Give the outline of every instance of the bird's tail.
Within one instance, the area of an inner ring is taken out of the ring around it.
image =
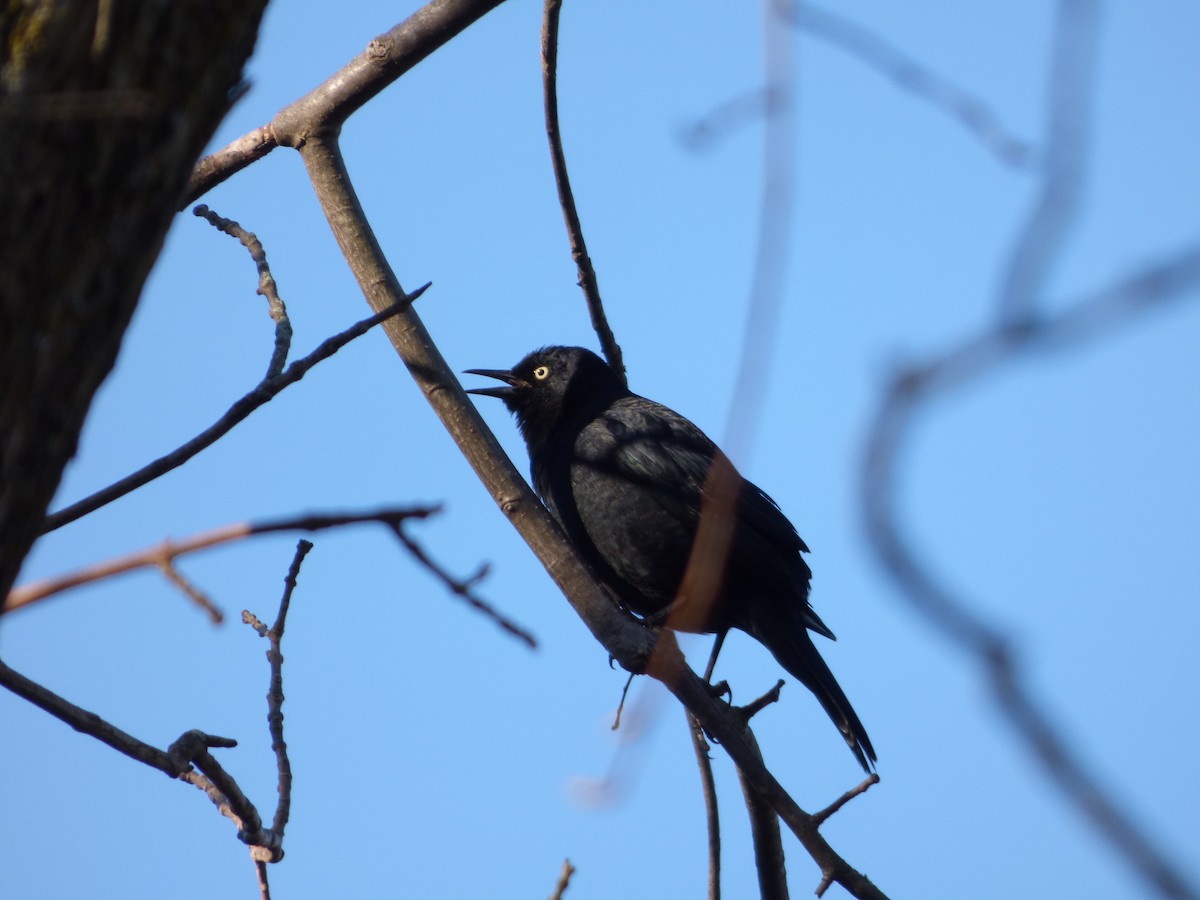
[[[831,671],[817,650],[806,629],[798,619],[793,622],[756,623],[754,627],[746,629],[752,636],[769,649],[781,666],[806,686],[816,697],[830,718],[841,732],[846,742],[866,773],[871,772],[876,759],[875,751],[863,725]]]

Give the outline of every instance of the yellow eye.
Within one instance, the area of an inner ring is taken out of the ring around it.
[[[538,380],[545,380],[548,376],[550,371],[548,367],[544,365],[536,367],[533,371],[533,376]]]

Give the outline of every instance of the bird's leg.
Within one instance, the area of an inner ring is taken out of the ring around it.
[[[719,653],[722,647],[728,631],[718,631],[715,640],[703,678],[705,682],[711,684],[713,674]]]

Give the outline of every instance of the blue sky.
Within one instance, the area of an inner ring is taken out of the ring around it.
[[[184,468],[38,543],[24,581],[237,520],[395,504],[444,503],[444,514],[412,530],[432,555],[462,575],[491,562],[481,593],[540,638],[532,653],[449,596],[381,532],[367,527],[320,535],[302,571],[284,644],[287,736],[296,777],[285,861],[270,870],[275,896],[541,897],[550,894],[564,856],[578,867],[568,898],[702,896],[706,876],[702,800],[681,711],[641,682],[633,693],[651,728],[627,746],[608,729],[623,682],[463,462],[380,332],[343,350]],[[893,897],[1141,897],[1145,890],[1067,808],[1001,722],[974,665],[912,613],[866,548],[856,491],[866,436],[885,378],[898,362],[931,354],[987,323],[1013,243],[1035,197],[1032,174],[1003,165],[955,121],[823,40],[797,42],[797,201],[786,292],[757,440],[735,461],[787,511],[812,550],[813,603],[840,640],[821,647],[878,748],[882,782],[824,826],[832,845]],[[1073,747],[1196,883],[1200,788],[1187,774],[1199,750],[1196,558],[1200,291],[1187,299],[1079,351],[1037,355],[932,407],[902,458],[901,521],[935,573],[1016,640],[1022,670]],[[559,92],[568,163],[603,294],[635,389],[682,411],[715,437],[725,433],[754,258],[763,131],[748,124],[699,154],[679,139],[688,124],[762,83],[760,10],[711,3],[567,4],[562,21]],[[434,282],[419,311],[453,368],[505,367],[542,343],[594,344],[568,252],[542,132],[537,3],[509,2],[415,69],[352,118],[342,140],[352,177],[403,286]],[[6,662],[143,739],[163,747],[191,727],[240,740],[220,757],[266,815],[274,808],[274,764],[265,727],[266,644],[236,621],[242,608],[273,617],[295,536],[240,543],[180,563],[231,618],[216,629],[155,575],[139,574],[85,588],[3,621]],[[6,694],[0,768],[8,774],[0,850],[6,897],[255,897],[248,854],[200,792],[129,762]],[[1200,238],[1198,10],[1170,1],[1103,6],[1083,204],[1049,280],[1049,307],[1060,306]],[[273,334],[248,256],[237,244],[186,213],[179,216],[58,497],[68,503],[176,446],[213,421],[265,372]],[[843,3],[839,9],[984,102],[1012,134],[1039,144],[1043,130],[1051,3]],[[368,313],[293,153],[279,150],[203,198],[261,237],[296,330],[294,358]],[[273,2],[249,74],[253,85],[212,142],[222,147],[322,81],[410,9],[375,3],[328,5]],[[821,808],[861,778],[854,761],[812,698],[793,684],[755,723],[769,765],[803,807]],[[755,896],[749,837],[733,770],[718,750],[726,897]],[[718,668],[743,701],[772,686],[780,671],[764,649],[732,636]],[[806,896],[820,876],[794,840],[785,836],[792,893]],[[480,399],[485,415],[524,472],[524,446],[500,404]],[[598,807],[588,785],[611,774],[615,787]],[[701,666],[708,641],[684,641]]]

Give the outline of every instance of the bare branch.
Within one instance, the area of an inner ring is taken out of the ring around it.
[[[481,567],[475,575],[465,580],[456,579],[431,559],[423,548],[404,531],[401,523],[397,523],[392,527],[395,535],[414,557],[423,565],[452,593],[462,598],[474,609],[489,618],[507,632],[522,641],[532,649],[536,649],[538,643],[532,634],[499,612],[487,602],[479,598],[472,590],[473,586],[485,577],[488,571],[486,564]]]
[[[157,566],[166,578],[194,603],[207,613],[214,624],[221,624],[224,619],[224,613],[212,602],[210,598],[188,580],[173,563],[172,559],[165,555],[157,562]]]
[[[1043,711],[1013,666],[1011,641],[936,579],[904,537],[895,509],[898,462],[906,446],[912,441],[919,416],[950,388],[964,388],[1029,352],[1047,348],[1079,347],[1111,331],[1116,324],[1162,307],[1200,287],[1200,245],[1165,262],[1156,264],[1076,303],[1058,315],[1021,332],[989,331],[970,338],[932,361],[899,372],[888,388],[869,434],[861,481],[860,500],[869,540],[885,568],[900,588],[900,593],[942,633],[972,655],[991,684],[1000,708],[1019,736],[1068,799],[1164,897],[1196,897],[1179,868],[1164,857],[1103,788],[1052,725],[1053,718]]]
[[[256,265],[260,280],[257,293],[267,298],[271,319],[276,322],[275,348],[264,380],[269,380],[282,372],[290,349],[293,331],[284,303],[278,293],[277,285],[271,273],[264,248],[253,233],[247,231],[236,222],[222,217],[210,210],[208,206],[202,204],[193,208],[194,215],[205,218],[210,224],[240,241],[247,249]]]
[[[277,113],[271,122],[239,138],[223,149],[201,160],[195,167],[188,186],[184,205],[193,202],[209,190],[279,146],[302,147],[311,131],[334,130],[358,109],[405,73],[499,4],[503,0],[433,0],[404,21],[371,41],[364,52],[353,59],[307,95]]]
[[[907,541],[896,512],[899,457],[913,438],[920,416],[950,389],[970,387],[1034,350],[1080,348],[1139,316],[1184,297],[1200,285],[1200,245],[1156,263],[1065,306],[1043,303],[1046,277],[1062,246],[1081,179],[1083,112],[1068,107],[1083,103],[1090,78],[1090,44],[1095,38],[1095,7],[1089,0],[1061,0],[1051,80],[1051,160],[1041,194],[1016,243],[994,324],[923,363],[910,365],[896,374],[886,390],[870,432],[861,478],[860,501],[868,536],[874,551],[907,600],[939,631],[973,657],[990,684],[1000,709],[1026,747],[1066,798],[1159,895],[1172,898],[1195,897],[1200,893],[1137,826],[1058,731],[1014,665],[1013,641],[940,582]],[[1041,308],[1062,310],[1052,314],[1038,313]]]
[[[789,900],[790,892],[787,882],[785,858],[778,815],[773,805],[754,786],[740,768],[737,773],[750,823],[761,900]],[[742,735],[757,759],[762,760],[761,749],[749,725],[750,719],[767,706],[778,701],[784,681],[780,680],[766,693],[749,704],[732,709],[742,726]],[[832,873],[832,869],[826,870],[822,872]]]
[[[571,878],[576,870],[569,860],[565,858],[560,875],[555,887],[554,893],[550,896],[549,900],[563,900]]]
[[[558,28],[562,0],[545,0],[541,41],[545,119],[555,181],[574,260],[579,274],[579,285],[583,291],[593,327],[609,365],[625,384],[626,378],[622,352],[608,323],[601,299],[596,273],[588,252],[569,179],[559,126],[557,96],[557,62]]]
[[[301,380],[309,370],[376,325],[396,315],[418,298],[430,285],[426,284],[413,293],[399,298],[396,303],[357,323],[341,333],[326,340],[308,355],[294,362],[278,375],[263,380],[256,387],[233,404],[226,413],[208,428],[175,450],[159,458],[111,485],[46,517],[43,533],[47,533],[73,521],[141,487],[164,474],[180,466],[217,441],[257,409],[264,405],[289,386]]]
[[[182,774],[179,762],[169,754],[132,736],[109,723],[96,714],[77,706],[14,670],[0,660],[0,684],[19,696],[80,732],[94,738],[136,761],[161,771],[174,779]]]
[[[280,145],[269,122],[240,137],[222,149],[201,159],[193,170],[182,207],[192,202],[228,178],[265,156]]]
[[[271,830],[282,840],[290,814],[292,774],[283,728],[284,717],[282,707],[284,700],[282,681],[282,666],[284,659],[281,649],[281,645],[292,594],[296,586],[299,571],[304,559],[313,548],[313,544],[305,539],[297,543],[296,553],[285,580],[285,588],[274,625],[263,635],[269,640],[270,648],[267,655],[270,666],[270,686],[268,694],[268,726],[272,739],[272,748],[276,755],[278,778],[278,800]],[[282,849],[278,856],[282,859]],[[279,861],[272,858],[269,862]]]
[[[7,613],[83,584],[90,583],[142,568],[153,567],[172,562],[179,557],[253,535],[291,530],[313,531],[327,528],[373,521],[391,525],[406,518],[426,518],[439,511],[435,506],[388,509],[364,513],[329,515],[308,515],[276,520],[236,523],[198,534],[180,541],[167,541],[133,553],[66,574],[15,588],[6,599],[1,611]]]
[[[775,5],[780,15],[801,29],[845,50],[890,78],[900,87],[927,101],[957,121],[1001,161],[1015,167],[1026,167],[1033,161],[1034,151],[1030,143],[1016,137],[1002,125],[987,106],[948,80],[930,70],[864,27],[832,12],[820,9],[802,0],[783,0]]]
[[[209,748],[230,748],[238,746],[235,740],[208,735],[198,730],[186,732],[164,752],[125,733],[95,714],[75,705],[22,675],[0,661],[0,684],[79,731],[93,737],[132,759],[197,786],[207,794],[221,812],[237,824],[239,840],[271,849],[278,846],[274,835],[263,830],[256,810],[234,781],[208,752]],[[192,770],[192,763],[201,771]]]
[[[707,823],[708,845],[708,900],[720,900],[721,840],[720,834],[719,811],[714,777],[709,752],[710,748],[703,731],[703,726],[689,711],[685,711],[693,748],[699,771]],[[772,819],[778,820],[772,810]]]
[[[854,788],[846,792],[826,808],[812,815],[818,826],[822,824],[851,800],[864,793],[872,786],[879,783],[881,777],[876,773],[871,773],[867,778]]]
[[[828,871],[856,897],[878,900],[886,895],[836,853],[745,742],[737,715],[713,698],[709,687],[689,669],[672,634],[665,632],[658,636],[622,613],[597,584],[575,550],[512,465],[441,356],[414,310],[409,308],[389,322],[385,330],[408,369],[477,474],[599,642],[629,672],[646,672],[664,683],[722,745],[750,781],[791,828],[824,873]],[[374,309],[391,303],[404,294],[362,210],[335,137],[318,132],[299,148],[324,213],[367,301]]]
[[[778,816],[773,807],[752,785],[739,768],[739,779],[750,823],[761,900],[790,900],[790,891],[787,883],[785,858]],[[746,738],[752,749],[761,756],[759,745],[748,725],[747,717]]]

